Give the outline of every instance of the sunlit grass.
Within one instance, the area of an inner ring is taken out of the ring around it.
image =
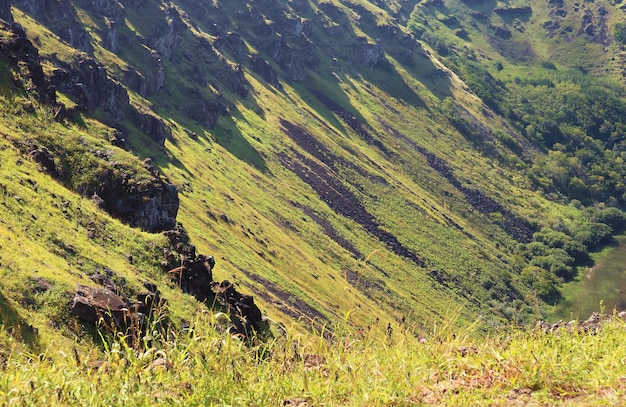
[[[560,332],[555,334],[533,334],[528,331],[514,329],[485,337],[476,336],[475,325],[452,329],[453,321],[447,321],[448,328],[426,336],[416,336],[410,329],[389,333],[382,325],[366,330],[354,330],[347,319],[330,340],[315,334],[286,334],[248,348],[238,339],[215,331],[220,315],[200,313],[186,332],[172,333],[154,342],[152,347],[135,350],[127,346],[124,340],[108,340],[104,350],[83,355],[61,352],[49,347],[38,354],[29,353],[3,329],[0,333],[0,355],[3,359],[3,368],[0,374],[0,393],[10,405],[46,403],[50,405],[150,405],[173,404],[196,405],[296,405],[306,402],[310,405],[375,406],[404,405],[594,405],[619,402],[625,393],[624,361],[626,350],[623,339],[626,327],[621,319],[606,323],[598,334]]]

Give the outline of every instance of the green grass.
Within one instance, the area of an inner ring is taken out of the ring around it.
[[[315,334],[287,334],[267,343],[246,347],[239,339],[218,333],[215,329],[217,316],[199,313],[189,331],[171,335],[169,339],[156,342],[152,347],[139,351],[131,349],[121,340],[110,340],[103,351],[80,355],[48,347],[39,353],[30,352],[4,331],[0,331],[0,356],[4,364],[0,376],[0,393],[8,405],[34,405],[44,402],[48,405],[244,405],[257,406],[298,404],[355,406],[426,405],[468,406],[473,405],[595,405],[620,403],[626,391],[623,374],[626,349],[623,338],[626,326],[621,319],[606,323],[598,334],[581,333],[533,334],[524,330],[512,329],[490,336],[476,336],[477,323],[458,330],[452,328],[454,315],[424,336],[416,336],[410,326],[387,335],[382,324],[367,330],[355,330],[347,319],[331,341]]]
[[[254,293],[265,312],[281,321],[291,320],[280,309],[302,301],[332,321],[356,309],[355,319],[364,326],[378,320],[395,321],[407,317],[423,321],[441,321],[452,297],[454,303],[467,303],[462,320],[472,320],[487,305],[495,326],[506,319],[498,310],[511,306],[513,301],[485,288],[488,281],[510,280],[522,301],[513,307],[528,319],[535,318],[534,299],[510,271],[515,242],[503,233],[488,216],[477,214],[460,193],[430,167],[422,155],[415,152],[412,142],[444,159],[463,183],[471,183],[519,213],[540,222],[560,210],[560,206],[529,190],[520,171],[500,165],[480,153],[439,114],[437,94],[456,94],[458,103],[488,124],[503,125],[495,118],[483,118],[479,101],[467,94],[457,78],[422,79],[436,72],[437,62],[422,54],[414,67],[401,66],[390,58],[389,69],[357,67],[342,61],[336,63],[322,55],[320,73],[311,72],[306,83],[286,84],[281,92],[273,91],[246,74],[251,95],[240,101],[212,71],[226,68],[224,62],[198,50],[209,35],[183,26],[174,59],[165,61],[167,89],[146,99],[132,93],[132,103],[161,115],[174,132],[161,150],[127,120],[128,144],[142,158],[151,157],[182,193],[178,220],[184,224],[199,252],[214,255],[218,260],[215,277],[239,282],[244,291]],[[280,130],[280,118],[302,126],[338,158],[361,168],[360,173],[340,164],[331,169],[380,225],[427,262],[422,268],[393,253],[355,221],[334,213],[311,187],[281,166],[276,155],[293,151],[303,152]],[[56,152],[70,151],[68,161],[87,172],[78,171],[66,185],[78,191],[111,165],[89,157],[93,150],[106,148],[106,129],[90,121],[83,133],[25,115],[16,122],[22,128],[13,138],[24,138],[31,133]],[[211,83],[198,90],[207,100],[215,97],[216,88],[225,100],[232,101],[230,117],[221,117],[215,127],[207,130],[185,116],[185,108],[194,102],[189,89],[198,88],[197,77],[189,73],[199,66]],[[115,76],[128,63],[150,78],[155,68],[149,48],[138,41],[114,56],[95,44],[96,54]],[[364,278],[382,288],[368,291],[345,280],[347,274],[360,272],[365,265],[326,235],[324,227],[307,215],[302,206],[310,208],[363,254],[378,252]],[[373,139],[382,141],[390,156],[371,145],[309,93],[311,89],[321,90],[365,124]],[[164,15],[152,4],[144,13],[129,7],[126,23],[127,28],[146,36],[165,25]],[[316,43],[337,54],[353,42],[352,32],[369,32],[371,27],[357,27],[351,16],[348,20],[355,24],[340,38],[330,39],[315,25]],[[130,169],[141,178],[140,161],[114,148],[114,161],[130,162]],[[449,288],[443,289],[433,282],[431,270],[439,270],[451,280]],[[276,285],[282,293],[273,292],[252,278],[256,275]],[[96,258],[87,242],[78,257]],[[242,27],[240,34],[255,48],[255,37]],[[231,17],[224,17],[225,29],[237,27]],[[452,228],[446,219],[453,219],[463,230]],[[373,177],[385,177],[385,185],[377,183]],[[189,135],[191,129],[199,136],[193,140]],[[220,215],[226,215],[231,222],[220,221]],[[97,20],[84,11],[83,18]],[[382,14],[377,21],[387,21]],[[536,211],[529,202],[542,209]]]
[[[314,43],[319,47],[320,69],[302,83],[287,84],[279,91],[266,86],[246,70],[250,94],[244,99],[232,93],[222,75],[231,62],[202,50],[213,36],[196,28],[181,27],[179,44],[171,60],[164,60],[167,84],[163,92],[143,97],[131,92],[132,105],[159,114],[173,131],[163,147],[157,146],[127,118],[124,124],[132,153],[109,146],[108,137],[112,129],[87,117],[83,128],[54,122],[38,105],[34,114],[24,112],[29,96],[6,88],[2,104],[0,130],[5,136],[3,168],[7,190],[3,212],[8,226],[0,230],[7,239],[17,240],[33,254],[24,259],[4,249],[2,275],[6,277],[5,293],[20,318],[31,319],[52,339],[55,331],[44,328],[50,318],[59,318],[61,299],[99,267],[108,266],[137,286],[144,277],[161,282],[158,247],[165,239],[128,228],[99,211],[89,200],[75,193],[87,190],[103,173],[129,172],[140,182],[148,176],[137,156],[150,157],[180,190],[181,206],[178,219],[184,225],[200,253],[213,254],[218,261],[215,278],[235,281],[245,293],[252,293],[265,312],[274,319],[290,324],[294,313],[310,323],[297,304],[314,309],[326,319],[336,322],[352,311],[354,324],[364,328],[377,320],[394,324],[406,318],[417,324],[442,323],[449,308],[465,304],[456,324],[462,325],[484,314],[491,328],[521,320],[530,322],[546,311],[519,278],[517,243],[497,226],[498,214],[482,214],[469,204],[462,193],[430,166],[416,145],[444,160],[462,185],[482,191],[519,216],[540,226],[571,225],[582,211],[532,188],[525,161],[541,153],[524,147],[518,158],[506,136],[478,143],[453,127],[442,108],[448,102],[469,113],[485,128],[496,128],[520,138],[504,119],[489,111],[455,74],[444,69],[440,59],[416,49],[416,66],[403,66],[390,56],[401,47],[390,41],[387,67],[361,67],[335,58],[354,44],[356,34],[372,37],[373,29],[350,13],[344,34],[330,39],[322,27],[329,21],[312,12]],[[332,155],[325,170],[341,182],[384,230],[426,262],[423,268],[395,254],[355,220],[336,214],[307,182],[281,166],[279,155],[313,157],[289,138],[279,125],[281,118],[301,126]],[[486,70],[501,79],[546,71],[538,65],[506,62],[504,71],[496,72],[495,62],[504,59],[478,30],[486,29],[480,24],[470,35],[471,47],[443,24],[432,21],[433,35],[459,54],[487,64]],[[151,80],[156,67],[147,40],[140,38],[116,55],[102,49],[97,35],[99,20],[82,9],[80,13],[94,38],[95,55],[114,77],[131,65]],[[35,164],[12,149],[16,142],[29,141],[44,145],[67,167],[62,185],[37,171]],[[166,16],[152,1],[144,11],[128,6],[124,32],[147,37],[166,28]],[[186,109],[196,103],[196,91],[209,101],[220,96],[231,112],[209,129],[186,117]],[[236,6],[223,3],[222,28],[239,32],[247,43],[268,58],[262,36],[235,19]],[[386,149],[377,148],[313,96],[311,90],[320,90],[363,123],[373,140],[381,141]],[[64,61],[74,52],[29,17],[19,15],[28,31],[41,37],[41,54],[61,53]],[[47,297],[31,299],[25,295],[31,287],[13,275],[25,269],[27,278],[39,273],[58,282],[58,289]],[[173,303],[174,313],[185,319],[191,302],[164,282]],[[446,10],[427,9],[433,15],[455,14],[466,29],[467,7],[448,1]],[[329,228],[348,241],[364,256],[375,253],[370,259],[356,258],[328,235]],[[390,23],[390,17],[367,2],[357,2],[376,14],[377,23]],[[285,13],[268,7],[265,20],[281,20]],[[111,160],[94,158],[94,150],[112,150]],[[535,22],[530,20],[528,31],[540,39]],[[414,24],[425,24],[418,16],[425,3],[414,12]],[[125,257],[129,252],[141,262],[130,265]],[[87,238],[89,228],[98,230],[96,239]],[[359,284],[348,280],[347,275],[360,275]],[[205,75],[208,83],[200,85],[199,74]],[[445,287],[433,276],[445,276]],[[60,208],[58,202],[68,201],[69,208]],[[50,258],[42,266],[37,258]],[[264,287],[263,280],[278,288]],[[492,153],[479,150],[486,145]]]

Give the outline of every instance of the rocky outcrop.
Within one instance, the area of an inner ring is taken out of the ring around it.
[[[268,61],[257,55],[251,56],[250,66],[253,72],[259,75],[264,81],[273,86],[279,89],[283,88],[278,78],[278,74],[276,71]]]
[[[140,130],[147,135],[160,146],[163,146],[165,141],[171,134],[170,128],[165,124],[161,118],[150,113],[137,110],[133,110],[132,115]]]
[[[512,37],[512,33],[506,26],[498,25],[490,25],[489,27],[490,29],[496,37],[498,37],[502,39],[509,39]]]
[[[249,49],[238,33],[229,32],[224,35],[218,36],[218,38],[213,42],[213,46],[219,50],[223,53],[226,52],[232,56],[234,60],[240,63],[244,61],[246,57],[249,53]]]
[[[222,65],[224,68],[213,73],[219,81],[228,85],[230,91],[237,94],[243,98],[247,97],[249,91],[247,86],[247,82],[244,76],[244,71],[242,66],[238,64],[236,65],[231,65],[226,61],[222,61]]]
[[[351,49],[349,56],[349,60],[353,63],[358,65],[373,66],[377,65],[385,60],[385,53],[381,42],[371,43],[364,37],[359,37],[357,42]]]
[[[115,217],[132,226],[137,227],[149,232],[159,232],[172,229],[176,226],[176,217],[179,206],[178,190],[160,175],[157,169],[147,160],[144,165],[151,175],[150,179],[141,179],[127,172],[115,173],[112,169],[99,175],[98,185],[82,193],[91,197],[103,209]]]
[[[228,107],[223,103],[218,100],[207,100],[198,92],[194,92],[191,96],[189,104],[183,110],[186,116],[196,121],[203,126],[207,128],[212,128],[217,122],[219,115],[228,115]]]
[[[117,27],[118,23],[113,20],[107,20],[106,31],[102,34],[103,40],[103,45],[113,53],[117,54],[121,51],[121,46],[120,35],[118,34]]]
[[[266,329],[267,323],[262,319],[262,315],[252,296],[242,294],[235,289],[234,285],[227,280],[214,284],[216,297],[222,307],[235,317],[230,319],[233,324],[235,332],[247,336],[253,335]]]
[[[123,298],[106,288],[91,287],[79,285],[74,296],[72,303],[72,314],[82,320],[87,322],[98,323],[101,318],[115,323],[116,326],[121,326],[126,318],[130,316],[129,305]]]
[[[345,19],[345,15],[343,11],[340,7],[329,1],[320,2],[318,6],[321,11],[327,16],[333,20],[337,22],[341,21],[341,20]]]
[[[148,91],[149,94],[160,93],[164,91],[166,84],[166,78],[165,71],[161,57],[157,53],[153,53],[152,55],[155,66],[155,75],[152,81],[149,82]]]
[[[296,11],[301,12],[307,12],[311,10],[311,6],[307,0],[288,0],[289,5]]]
[[[493,12],[503,17],[509,18],[528,19],[532,14],[532,10],[530,6],[523,6],[519,7],[509,6],[502,7],[496,7]]]
[[[307,79],[306,69],[316,69],[319,64],[319,59],[316,53],[315,46],[310,40],[306,40],[303,46],[297,48],[282,38],[278,38],[268,51],[271,57],[284,72],[288,81],[293,82],[303,81]]]
[[[142,73],[135,69],[130,67],[123,73],[123,81],[126,86],[132,90],[136,92],[141,96],[145,98],[148,94],[148,82],[146,78]]]
[[[73,47],[89,54],[93,54],[93,47],[91,44],[91,38],[77,14],[74,6],[70,0],[40,1],[42,0],[14,0],[10,2],[47,27]]]
[[[166,232],[171,245],[163,250],[165,259],[162,264],[164,271],[168,273],[171,279],[185,292],[193,296],[199,301],[210,307],[220,308],[229,314],[229,319],[232,325],[230,329],[232,333],[240,334],[248,338],[252,337],[267,330],[267,324],[262,317],[261,312],[251,296],[239,293],[229,281],[214,282],[212,278],[212,271],[215,265],[214,257],[197,254],[194,246],[190,244],[186,233],[182,228]]]
[[[122,332],[126,334],[130,344],[134,344],[145,335],[147,325],[151,314],[160,312],[166,302],[155,284],[148,282],[143,283],[145,290],[136,293],[134,302],[125,296],[120,288],[107,276],[96,274],[91,278],[99,286],[92,286],[78,285],[71,304],[71,311],[73,315],[82,321],[97,324],[112,333]]]
[[[51,82],[61,91],[76,98],[79,104],[79,108],[91,114],[98,109],[110,114],[113,123],[123,121],[129,108],[129,97],[125,88],[118,82],[110,77],[103,65],[89,57],[78,57],[71,65],[65,64],[60,64],[50,77]]]
[[[177,9],[173,7],[167,7],[164,11],[164,24],[149,35],[146,39],[147,45],[165,59],[170,59],[180,43],[180,34],[185,26]]]
[[[568,332],[582,332],[596,334],[601,329],[603,324],[611,320],[616,318],[626,323],[626,311],[622,311],[617,314],[611,315],[595,312],[586,320],[581,321],[577,320],[570,320],[568,323],[561,320],[555,323],[548,323],[542,320],[538,321],[533,329],[533,333],[537,333],[541,332],[546,333],[557,333],[564,330]]]
[[[92,10],[98,14],[108,18],[115,21],[120,21],[124,18],[125,14],[124,6],[115,0],[90,0]]]
[[[16,23],[9,25],[4,22],[0,22],[2,28],[11,34],[0,39],[0,55],[3,59],[8,61],[16,68],[20,66],[21,75],[26,75],[24,82],[14,82],[14,85],[20,88],[24,88],[24,84],[27,80],[28,86],[27,91],[34,92],[39,102],[56,105],[56,90],[48,81],[43,71],[37,48],[27,39],[26,34],[22,27]]]
[[[40,166],[40,170],[46,173],[54,178],[58,178],[59,174],[57,170],[56,165],[52,156],[50,152],[44,147],[42,148],[35,148],[30,151],[28,155],[32,159]]]

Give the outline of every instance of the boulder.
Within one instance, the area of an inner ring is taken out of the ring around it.
[[[228,108],[225,104],[218,100],[208,100],[199,92],[193,92],[190,98],[190,103],[183,109],[186,116],[196,121],[200,124],[207,128],[212,128],[217,122],[220,115],[228,115]]]
[[[97,323],[102,320],[106,323],[115,323],[119,328],[123,323],[130,316],[129,305],[124,299],[107,288],[91,287],[79,285],[73,298],[71,311],[73,315],[87,322]]]
[[[256,334],[267,331],[267,323],[263,320],[261,312],[251,296],[239,293],[229,281],[216,282],[212,281],[212,271],[215,265],[215,259],[211,256],[206,256],[202,254],[196,254],[195,246],[189,244],[189,239],[184,229],[180,228],[166,232],[166,236],[169,238],[169,247],[164,249],[165,260],[162,265],[164,270],[168,273],[171,279],[180,287],[182,291],[193,296],[199,301],[204,303],[209,307],[219,307],[229,314],[232,333],[239,334],[249,339]]]
[[[228,311],[231,316],[231,321],[233,324],[233,333],[249,336],[253,335],[264,330],[266,322],[263,320],[261,311],[255,303],[252,296],[239,293],[235,288],[234,285],[227,280],[214,284],[218,302]]]

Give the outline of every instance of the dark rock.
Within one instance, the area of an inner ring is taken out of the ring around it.
[[[306,80],[307,76],[306,69],[318,69],[319,61],[314,44],[309,39],[303,39],[304,43],[297,46],[289,43],[283,38],[277,38],[268,51],[271,57],[276,63],[285,73],[289,82],[297,82]]]
[[[306,70],[306,66],[303,60],[296,57],[296,50],[284,40],[280,38],[280,40],[275,41],[270,54],[280,67],[286,73],[288,80],[294,82],[303,81],[307,79]]]
[[[54,178],[58,178],[59,175],[53,158],[49,151],[45,148],[39,148],[31,151],[29,155],[35,162],[39,164],[41,170]]]
[[[54,284],[48,280],[42,277],[37,277],[32,279],[32,280],[34,284],[35,285],[34,290],[41,293],[41,292],[45,292],[53,288]]]
[[[90,277],[92,281],[93,281],[97,284],[115,293],[119,293],[119,290],[116,285],[110,277],[96,273]]]
[[[15,66],[19,64],[22,72],[27,75],[25,79],[29,82],[27,91],[34,91],[38,100],[43,103],[56,105],[56,89],[48,81],[45,76],[42,68],[38,50],[26,37],[24,29],[18,23],[12,23],[10,26],[3,22],[0,23],[4,30],[8,31],[9,35],[0,39],[0,57],[8,61]],[[24,83],[15,84],[20,87],[24,87]]]
[[[172,280],[178,284],[182,291],[194,296],[198,301],[211,305],[215,296],[212,287],[212,271],[215,264],[213,256],[197,255],[194,246],[184,243],[179,234],[170,232],[169,236],[172,248],[165,251],[166,262],[164,267]]]
[[[222,66],[225,68],[212,72],[221,83],[226,83],[231,91],[236,93],[243,98],[247,97],[249,91],[247,87],[247,81],[245,80],[243,67],[239,64],[235,65],[231,65],[224,60]]]
[[[109,139],[112,145],[124,149],[126,149],[126,139],[124,135],[121,131],[117,130],[114,130],[110,136]]]
[[[327,16],[333,20],[338,22],[346,18],[345,14],[341,8],[333,3],[329,2],[321,2],[319,5],[319,9]]]
[[[104,66],[89,57],[78,57],[71,65],[59,63],[60,67],[52,73],[50,80],[58,89],[76,98],[79,102],[80,108],[85,111],[91,113],[98,109],[110,114],[112,122],[122,122],[129,107],[129,97],[125,88],[118,82],[109,76]]]
[[[171,131],[161,118],[150,113],[135,110],[132,112],[133,118],[138,125],[139,129],[159,145],[163,146],[166,139],[171,135]]]
[[[231,54],[235,61],[242,63],[249,52],[249,51],[247,46],[238,33],[229,32],[226,35],[220,36],[214,41],[213,46],[221,51],[226,51]]]
[[[258,333],[265,331],[267,327],[259,309],[251,296],[239,293],[229,281],[219,283],[212,281],[212,271],[215,265],[215,259],[211,256],[196,253],[195,247],[189,243],[189,238],[184,230],[180,227],[165,233],[169,240],[169,247],[164,249],[164,258],[163,267],[173,281],[180,287],[182,291],[193,296],[199,301],[204,303],[209,307],[219,307],[229,314],[233,332],[251,338]]]
[[[359,65],[372,66],[377,65],[385,60],[385,53],[381,42],[371,43],[364,37],[359,37],[358,43],[353,46],[350,53],[349,58],[352,62]]]
[[[524,19],[528,18],[532,14],[532,10],[530,6],[514,7],[507,6],[505,7],[498,7],[493,10],[495,13],[503,17],[514,18],[519,18]]]
[[[278,78],[278,75],[276,71],[271,65],[271,64],[258,55],[251,56],[251,69],[261,77],[265,81],[269,84],[281,90],[282,86]]]
[[[617,316],[613,315],[603,314],[596,312],[592,313],[588,319],[583,321],[573,320],[566,323],[561,320],[552,324],[542,320],[538,321],[532,331],[533,333],[537,333],[541,332],[546,333],[558,333],[564,330],[570,333],[575,332],[582,332],[592,334],[596,334],[602,327],[605,322],[613,320],[615,318],[622,321],[626,321],[626,312],[622,311]]]
[[[219,101],[213,100],[206,100],[200,92],[194,92],[190,99],[193,101],[183,110],[186,116],[196,121],[205,127],[212,128],[217,122],[220,115],[228,115],[228,107]]]
[[[131,67],[130,66],[128,70],[124,71],[123,77],[123,81],[125,85],[139,94],[140,96],[145,97],[148,95],[148,83],[146,77],[142,73]]]
[[[90,0],[92,10],[101,15],[115,21],[122,21],[125,16],[125,12],[124,8],[118,1],[114,0]]]
[[[10,7],[12,3],[8,0],[0,0],[0,19],[4,20],[6,23],[10,23],[14,22]]]
[[[233,323],[235,333],[241,334],[245,336],[251,336],[264,330],[266,324],[263,320],[261,311],[255,303],[253,297],[239,293],[229,281],[225,280],[215,284],[215,291],[217,298],[221,305],[227,309],[231,315],[231,320]]]
[[[117,55],[120,51],[120,39],[118,33],[116,23],[112,19],[107,22],[107,29],[103,37],[105,49],[106,48]]]
[[[512,37],[512,33],[507,27],[501,26],[495,26],[491,25],[490,28],[497,37],[504,39],[509,39]]]
[[[178,11],[175,7],[167,7],[164,11],[164,15],[163,24],[159,27],[151,34],[147,37],[147,45],[164,58],[171,59],[173,54],[178,47],[180,42],[180,35],[185,26],[185,25]]]
[[[155,310],[161,309],[165,305],[167,301],[161,297],[161,292],[154,283],[148,282],[144,282],[144,287],[147,291],[136,294],[137,302],[134,307],[137,312],[146,315]]]
[[[452,28],[453,27],[458,26],[460,23],[459,19],[455,16],[454,15],[451,15],[447,16],[443,16],[438,20],[448,27]]]
[[[108,171],[100,176],[98,184],[92,189],[80,192],[87,196],[96,195],[101,202],[100,206],[110,214],[133,227],[137,227],[149,232],[159,232],[171,229],[176,225],[176,217],[179,205],[178,190],[156,172],[152,174],[152,178],[139,181],[133,176],[126,172],[114,175],[112,171]]]
[[[71,311],[77,317],[88,322],[97,323],[102,319],[107,323],[114,322],[118,327],[122,325],[125,320],[129,315],[129,305],[119,296],[110,290],[106,288],[88,287],[83,285],[79,285],[73,299]]]
[[[12,0],[11,4],[17,7],[50,29],[71,46],[89,54],[93,54],[93,47],[91,44],[91,37],[76,12],[73,2],[69,0],[41,1],[40,0]]]
[[[306,12],[311,10],[311,6],[307,0],[288,0],[291,7],[295,10],[299,12]]]

